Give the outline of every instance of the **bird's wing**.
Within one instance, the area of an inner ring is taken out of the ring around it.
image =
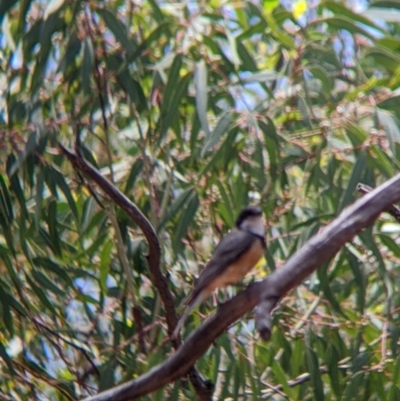
[[[222,274],[226,268],[236,261],[245,251],[249,249],[255,239],[255,236],[248,232],[236,229],[233,229],[223,238],[216,249],[214,254],[201,273],[197,281],[194,289],[188,300],[189,305],[193,303],[201,292],[216,278]]]

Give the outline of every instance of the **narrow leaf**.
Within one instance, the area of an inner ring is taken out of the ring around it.
[[[47,221],[50,238],[51,239],[53,244],[53,248],[58,256],[61,256],[62,250],[61,252],[61,247],[59,239],[59,235],[57,227],[57,203],[54,199],[49,202],[48,208],[48,212]]]
[[[0,282],[0,302],[1,306],[0,310],[2,311],[2,321],[8,332],[11,338],[14,334],[14,330],[13,321],[11,313],[11,309],[9,301],[10,296],[5,290],[3,287],[3,283]]]
[[[188,74],[179,79],[175,80],[172,85],[174,88],[174,90],[168,88],[170,82],[172,82],[171,77],[169,77],[168,84],[166,90],[164,94],[164,98],[161,113],[160,128],[160,132],[158,142],[159,145],[164,138],[165,135],[172,122],[179,119],[179,110],[178,108],[182,97],[186,91],[189,84],[192,78],[190,72]],[[171,94],[167,97],[167,91]]]
[[[25,147],[24,151],[20,153],[18,159],[12,166],[9,170],[9,175],[11,176],[21,167],[22,163],[26,160],[27,156],[31,154],[34,150],[36,146],[37,142],[37,132],[33,131],[29,136],[28,140]]]
[[[45,275],[41,272],[35,269],[32,269],[31,272],[34,279],[38,284],[41,288],[46,289],[52,292],[57,295],[64,297],[65,297],[66,293],[54,284],[54,282],[52,281]]]
[[[311,381],[313,386],[314,398],[316,400],[322,401],[325,399],[324,396],[323,386],[321,376],[321,374],[317,357],[314,351],[308,346],[306,348],[306,359],[308,368],[310,373]]]
[[[210,150],[213,146],[217,144],[221,137],[228,128],[231,122],[233,115],[231,111],[225,111],[220,118],[216,126],[207,138],[203,147],[201,151],[201,156],[204,157],[208,150]]]
[[[270,71],[264,71],[255,73],[245,77],[241,78],[241,81],[245,83],[252,82],[265,82],[274,81],[282,76],[278,73],[272,70]]]
[[[359,154],[356,162],[353,169],[349,182],[340,202],[338,211],[342,210],[351,203],[354,199],[354,192],[357,185],[361,180],[362,175],[365,169],[366,157],[365,152],[361,151]]]
[[[103,8],[98,10],[99,14],[102,16],[107,26],[111,31],[127,52],[129,56],[133,55],[136,49],[131,38],[128,37],[127,31],[125,27],[110,10]]]
[[[32,261],[35,266],[39,266],[55,274],[64,281],[67,285],[72,287],[74,285],[72,280],[65,269],[65,268],[48,258],[44,257],[37,257],[32,259]]]
[[[202,128],[208,136],[209,132],[209,128],[207,118],[207,99],[208,95],[207,80],[207,68],[204,60],[201,60],[197,65],[196,72],[195,70],[194,80],[196,92],[196,107],[199,118]]]
[[[8,222],[12,221],[14,217],[13,208],[11,198],[5,181],[3,176],[1,174],[0,177],[0,206],[3,212],[5,217],[7,218]]]
[[[92,43],[88,35],[83,42],[83,57],[81,67],[81,75],[82,79],[81,80],[83,91],[86,95],[91,95],[91,81],[94,62],[94,52]]]
[[[107,279],[110,266],[110,263],[112,255],[113,242],[109,239],[104,245],[100,255],[100,285],[104,293],[105,292],[107,291]]]
[[[173,202],[167,210],[164,217],[162,219],[158,228],[158,230],[161,230],[163,226],[177,214],[183,207],[193,194],[193,188],[188,188],[179,194],[179,195]]]
[[[53,315],[57,316],[57,312],[53,305],[52,301],[51,303],[50,301],[45,293],[41,288],[37,286],[27,273],[26,272],[25,277],[30,287],[36,295],[41,303],[41,307],[45,308],[43,309],[48,309]]]
[[[70,189],[65,180],[65,179],[61,173],[57,170],[53,168],[52,167],[49,171],[54,181],[61,190],[66,198],[68,203],[75,218],[78,220],[78,211],[74,200]]]
[[[6,349],[2,343],[1,341],[0,343],[0,356],[3,360],[8,368],[10,374],[14,376],[15,375],[17,375],[16,371],[14,370],[12,360],[9,356],[6,350]]]
[[[193,192],[191,197],[188,202],[187,206],[183,212],[174,233],[174,249],[177,250],[181,244],[181,240],[185,235],[194,218],[196,213],[199,206],[199,198],[196,192]]]

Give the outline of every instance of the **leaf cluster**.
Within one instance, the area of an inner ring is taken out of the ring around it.
[[[166,338],[165,314],[147,265],[148,246],[140,229],[87,179],[75,172],[57,149],[57,143],[74,144],[77,131],[82,135],[82,154],[140,208],[156,230],[162,250],[161,266],[179,308],[218,241],[233,224],[240,209],[249,204],[260,204],[267,218],[268,234],[266,259],[245,282],[259,279],[278,267],[309,238],[356,199],[358,181],[373,187],[396,174],[399,168],[400,116],[400,55],[399,2],[374,1],[367,10],[358,13],[342,2],[322,1],[316,7],[306,3],[304,12],[288,9],[276,1],[186,2],[59,1],[41,2],[5,0],[0,3],[2,34],[0,45],[0,270],[0,387],[6,399],[41,399],[70,400],[92,394],[144,373],[168,357],[171,350]],[[399,224],[384,214],[377,224],[349,243],[336,258],[286,298],[275,312],[272,341],[263,344],[255,334],[252,317],[232,327],[197,364],[198,370],[215,384],[215,399],[398,400],[400,391],[399,326]],[[194,399],[194,390],[184,382],[177,382],[153,395],[155,399]],[[186,334],[211,313],[217,303],[210,299],[187,321]],[[140,309],[140,320],[134,317],[133,307]],[[237,291],[229,288],[221,299]]]

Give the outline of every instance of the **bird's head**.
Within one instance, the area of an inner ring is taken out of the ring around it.
[[[261,209],[257,207],[250,206],[243,209],[240,213],[236,221],[236,227],[239,229],[248,231],[260,236],[265,236],[265,228],[263,216]]]

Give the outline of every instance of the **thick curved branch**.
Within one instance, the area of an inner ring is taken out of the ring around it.
[[[148,243],[149,248],[147,257],[149,269],[152,276],[152,281],[159,293],[165,308],[165,313],[168,330],[170,337],[177,323],[177,319],[174,302],[174,298],[169,289],[168,282],[165,276],[160,269],[161,251],[157,235],[152,225],[139,209],[127,197],[105,178],[91,165],[80,155],[79,146],[79,134],[76,142],[77,154],[59,144],[60,151],[69,159],[74,168],[90,177],[120,208],[126,212],[129,216],[139,227],[142,231]],[[207,400],[211,399],[212,389],[208,382],[203,380],[193,366],[188,372],[190,380],[200,400]],[[173,347],[177,349],[181,343],[180,338],[171,340]]]
[[[169,289],[167,280],[160,270],[160,265],[161,251],[158,238],[152,226],[148,220],[138,208],[127,197],[105,178],[92,166],[81,157],[74,153],[70,150],[59,144],[61,151],[69,160],[74,167],[88,176],[123,210],[124,210],[139,227],[142,231],[148,243],[149,249],[147,258],[149,267],[153,280],[152,280],[158,291],[164,304],[168,329],[172,333],[177,321],[177,317],[175,312],[174,299]]]
[[[291,257],[281,269],[275,271],[264,280],[252,284],[245,290],[221,306],[216,313],[205,321],[187,340],[170,359],[154,368],[143,376],[84,400],[85,401],[125,401],[135,399],[151,392],[185,375],[190,368],[203,353],[212,345],[216,338],[237,320],[261,302],[276,302],[305,279],[319,267],[331,260],[344,244],[365,228],[372,224],[376,218],[392,204],[400,200],[400,174],[357,201],[350,207],[343,211],[339,217],[332,222],[320,233],[313,237],[298,251]]]

